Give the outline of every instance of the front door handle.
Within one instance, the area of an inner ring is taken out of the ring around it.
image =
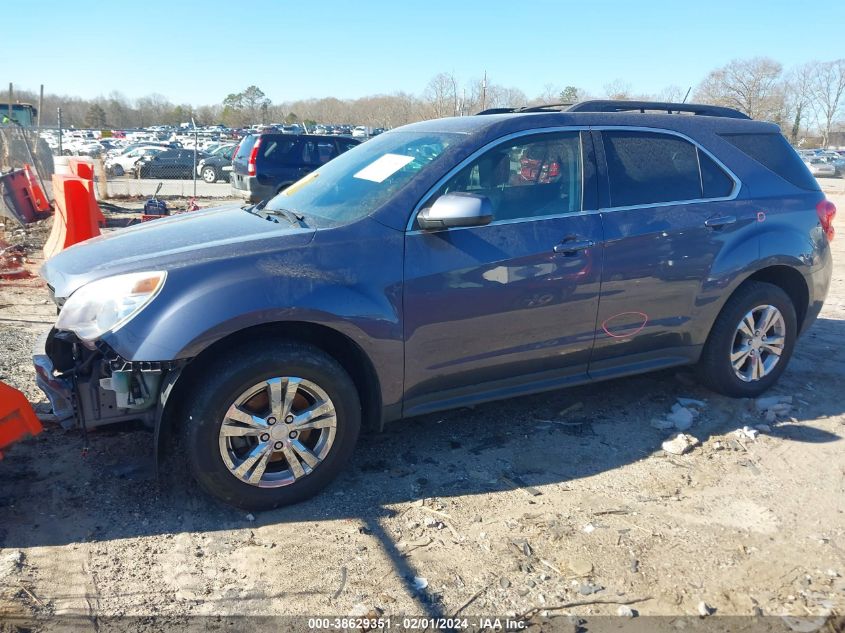
[[[568,241],[563,241],[555,245],[553,251],[558,254],[573,255],[578,252],[596,246],[593,240],[570,240]]]
[[[717,216],[706,219],[704,225],[709,228],[719,228],[735,223],[737,220],[735,216]]]

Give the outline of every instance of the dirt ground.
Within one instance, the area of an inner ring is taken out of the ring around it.
[[[699,616],[704,606],[714,615],[814,616],[845,613],[845,416],[845,377],[845,231],[833,244],[836,266],[832,289],[819,320],[799,343],[788,371],[771,394],[793,397],[772,422],[752,401],[727,399],[696,385],[688,371],[668,371],[406,420],[363,438],[347,471],[320,496],[296,506],[253,516],[214,502],[187,480],[154,479],[150,434],[142,429],[104,430],[90,434],[90,452],[83,456],[81,434],[50,425],[44,433],[12,448],[0,465],[0,629],[13,618],[37,618],[27,630],[54,630],[65,616],[79,616],[87,631],[109,616],[154,616],[178,623],[199,615],[362,614],[451,616],[477,614],[545,616],[615,614],[624,602],[638,615]],[[0,379],[23,391],[41,412],[47,410],[30,366],[30,350],[39,334],[53,322],[55,311],[40,280],[36,279],[0,281]],[[701,444],[678,457],[660,448],[673,433],[650,424],[666,416],[679,396],[703,401],[690,432]],[[845,180],[823,182],[830,197],[845,214]],[[157,630],[155,621],[139,620],[138,629]]]

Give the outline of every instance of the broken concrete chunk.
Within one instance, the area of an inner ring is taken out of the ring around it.
[[[706,617],[712,614],[713,612],[712,608],[704,601],[700,601],[697,606],[698,614],[702,617]]]
[[[621,617],[631,618],[635,617],[635,613],[629,606],[625,605],[620,605],[617,610],[617,615]]]
[[[671,422],[676,429],[683,431],[688,429],[692,426],[694,418],[694,413],[689,409],[677,404],[672,407],[671,413],[667,416],[667,420]]]
[[[584,583],[579,586],[579,593],[583,595],[591,595],[603,591],[604,587],[590,583]]]
[[[759,431],[755,429],[751,429],[749,426],[745,426],[740,429],[738,429],[733,433],[737,436],[742,439],[756,440],[759,433]]]
[[[662,443],[662,449],[668,453],[675,455],[682,455],[684,454],[699,444],[699,440],[693,436],[681,433],[671,440],[668,440]]]

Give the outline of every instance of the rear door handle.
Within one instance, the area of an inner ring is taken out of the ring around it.
[[[737,220],[735,216],[717,216],[705,220],[705,226],[709,228],[718,228],[735,223]]]
[[[553,251],[558,254],[572,255],[580,251],[593,247],[596,244],[591,240],[571,240],[567,241],[563,241],[555,245]]]

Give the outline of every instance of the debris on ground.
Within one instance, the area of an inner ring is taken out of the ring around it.
[[[635,617],[635,611],[626,605],[620,605],[617,609],[617,616],[629,618]]]
[[[593,565],[591,561],[581,558],[575,558],[568,561],[567,564],[568,569],[576,576],[581,577],[589,575],[593,570]]]
[[[755,440],[760,432],[756,429],[752,429],[748,426],[744,426],[740,429],[737,429],[734,433],[738,438],[745,439]]]
[[[0,582],[2,582],[14,574],[18,573],[22,568],[24,561],[24,554],[19,550],[15,550],[0,556]]]
[[[704,601],[700,601],[697,606],[698,614],[702,617],[707,617],[713,613],[713,609]]]
[[[766,423],[773,423],[777,420],[778,416],[788,416],[792,408],[793,396],[768,396],[759,398],[755,402],[755,406],[758,412],[763,413]]]
[[[675,455],[682,455],[688,452],[700,443],[698,439],[688,434],[680,433],[675,437],[662,443],[661,447],[666,452]]]

